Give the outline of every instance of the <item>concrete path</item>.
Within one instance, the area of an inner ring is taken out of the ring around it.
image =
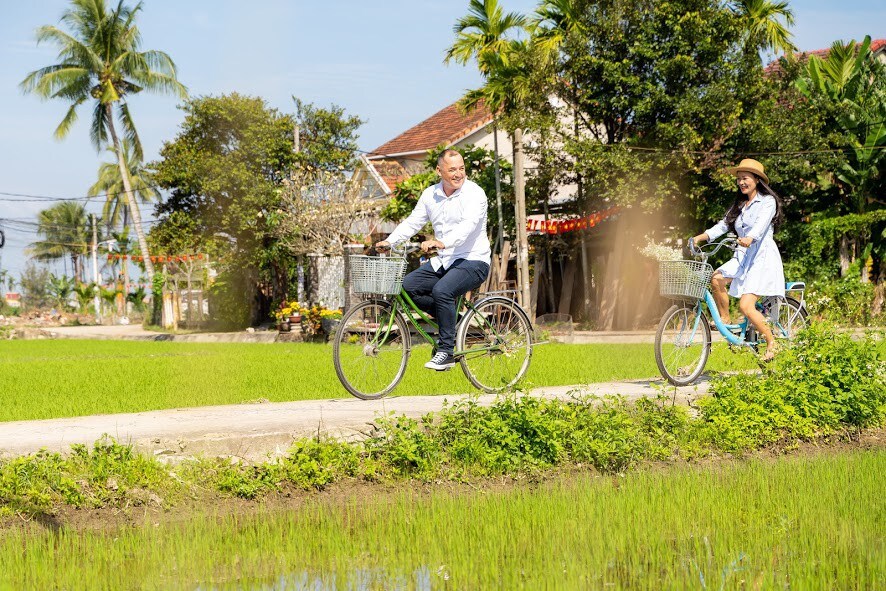
[[[131,340],[154,341],[197,342],[203,343],[212,342],[238,342],[273,343],[277,341],[280,334],[275,330],[268,330],[227,332],[171,333],[145,330],[141,325],[93,325],[48,327],[41,330],[45,338],[56,338],[102,340]]]
[[[101,415],[60,419],[0,423],[0,458],[33,453],[43,448],[64,453],[73,443],[91,444],[107,433],[119,442],[133,444],[142,452],[171,460],[199,455],[240,457],[250,461],[258,461],[285,453],[293,440],[322,434],[346,440],[362,438],[371,430],[374,419],[390,413],[418,418],[429,412],[440,410],[444,402],[469,397],[463,396],[391,397],[376,401],[362,401],[354,398],[278,403],[248,404],[167,410],[127,414]],[[681,404],[708,391],[708,382],[702,381],[692,387],[664,389],[661,381],[636,380],[585,385],[536,388],[529,395],[550,398],[568,399],[576,395],[620,395],[629,400],[664,392]],[[479,404],[489,405],[496,399],[492,394],[478,397]]]
[[[210,333],[169,333],[145,330],[141,325],[84,325],[82,326],[71,326],[49,327],[41,329],[36,336],[44,338],[52,338],[114,340],[137,340],[191,342],[242,342],[269,343],[292,340],[291,335],[281,334],[274,330],[265,330]],[[570,334],[553,334],[550,340],[572,344],[605,343],[617,344],[626,343],[654,343],[655,330],[645,331],[575,331]],[[719,334],[714,334],[714,341],[723,340]]]

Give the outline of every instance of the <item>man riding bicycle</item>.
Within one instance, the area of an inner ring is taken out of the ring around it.
[[[457,312],[455,304],[458,298],[481,285],[489,274],[491,249],[486,231],[487,213],[487,198],[482,188],[466,178],[465,164],[460,152],[448,148],[438,157],[436,171],[442,181],[425,189],[412,213],[383,241],[376,243],[376,250],[384,251],[399,243],[410,239],[430,221],[436,238],[422,242],[421,249],[425,254],[436,250],[437,255],[404,278],[403,287],[418,307],[436,317],[439,328],[436,350],[426,368],[441,371],[451,369],[455,365],[454,350]]]

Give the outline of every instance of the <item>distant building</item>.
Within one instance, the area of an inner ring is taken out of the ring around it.
[[[7,292],[4,297],[6,304],[10,307],[15,308],[19,308],[21,305],[21,294],[14,292]]]

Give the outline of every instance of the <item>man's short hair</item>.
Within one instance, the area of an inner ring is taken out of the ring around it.
[[[443,161],[446,157],[453,156],[461,156],[460,152],[454,149],[449,148],[445,150],[438,156],[437,161],[437,166],[441,166]]]

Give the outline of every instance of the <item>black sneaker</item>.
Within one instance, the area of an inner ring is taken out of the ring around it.
[[[425,368],[432,369],[438,371],[445,371],[454,367],[456,360],[454,356],[450,353],[441,351],[436,353],[429,362],[424,365]]]

